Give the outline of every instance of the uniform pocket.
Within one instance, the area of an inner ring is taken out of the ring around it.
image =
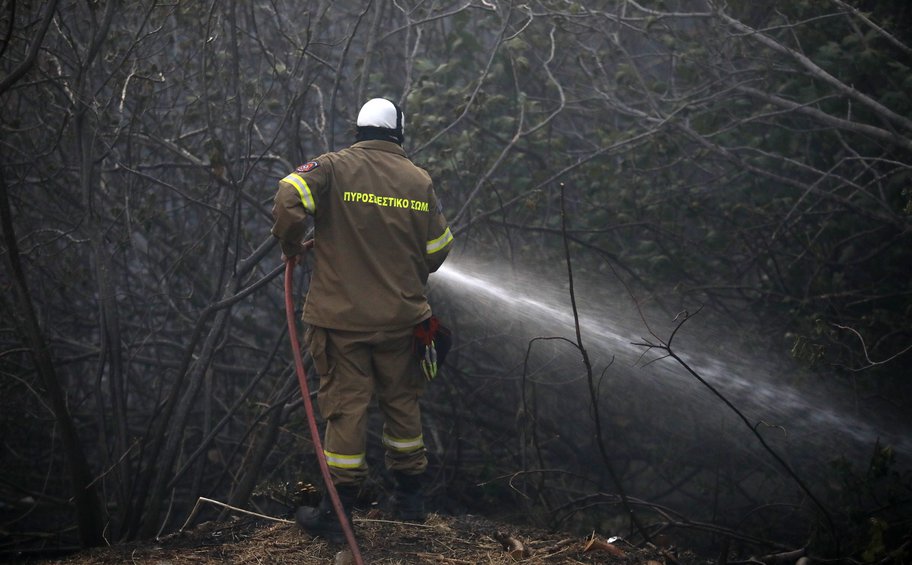
[[[318,327],[311,326],[306,330],[304,338],[314,364],[318,376],[321,380],[329,376],[329,364],[326,351],[327,347],[327,334],[325,329]]]
[[[340,415],[340,401],[335,390],[338,385],[333,378],[333,367],[330,363],[327,353],[328,333],[324,328],[311,326],[305,332],[305,342],[308,346],[319,381],[319,385],[317,397],[317,404],[322,418],[327,421],[335,419]]]

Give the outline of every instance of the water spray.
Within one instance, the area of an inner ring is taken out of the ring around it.
[[[899,453],[912,454],[912,438],[903,428],[905,420],[880,415],[876,409],[866,412],[863,419],[848,408],[838,408],[839,399],[818,391],[799,390],[788,384],[780,382],[782,370],[801,370],[786,361],[767,358],[759,359],[741,351],[722,330],[705,336],[693,329],[693,335],[678,337],[689,342],[680,346],[680,357],[727,396],[755,412],[756,419],[766,422],[777,419],[789,420],[793,428],[805,430],[809,442],[820,435],[820,430],[831,430],[843,436],[848,447],[872,444],[879,439],[888,440]],[[453,256],[435,274],[434,283],[451,296],[460,296],[461,303],[477,305],[483,312],[498,312],[498,324],[509,319],[573,341],[574,321],[565,285],[548,281],[540,275],[524,277],[519,268],[506,273],[502,265],[481,263],[465,256]],[[643,358],[643,348],[633,344],[641,341],[645,325],[639,313],[609,296],[586,297],[584,293],[580,309],[580,326],[587,340],[587,349],[615,357],[622,367],[649,369],[649,373],[633,380],[629,371],[623,375],[636,387],[661,387],[662,394],[689,394],[694,402],[708,400],[695,395],[688,382],[669,364]],[[818,440],[833,448],[832,436]]]

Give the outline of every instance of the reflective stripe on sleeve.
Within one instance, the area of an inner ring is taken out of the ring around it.
[[[346,455],[324,451],[324,455],[328,466],[343,469],[352,469],[361,467],[364,465],[365,457],[365,453],[363,453],[352,455]]]
[[[444,233],[439,237],[433,240],[427,241],[426,251],[428,255],[432,254],[441,250],[451,243],[454,238],[448,226]]]
[[[281,180],[294,186],[301,198],[302,203],[307,211],[312,214],[315,210],[315,205],[313,197],[308,185],[304,179],[296,173],[292,173]]]
[[[383,434],[382,441],[385,446],[390,449],[398,452],[407,453],[418,450],[424,447],[422,434],[414,438],[396,438]]]

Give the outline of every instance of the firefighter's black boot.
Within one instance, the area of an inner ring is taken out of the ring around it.
[[[333,507],[331,499],[328,493],[324,492],[318,507],[301,506],[297,510],[294,518],[300,527],[312,536],[322,537],[335,544],[340,544],[346,542],[344,532]],[[353,528],[352,515],[352,509],[357,496],[358,487],[352,486],[335,486],[349,523]]]
[[[392,510],[394,517],[400,520],[423,522],[426,518],[424,499],[421,489],[423,481],[423,474],[416,475],[395,471],[394,476],[396,483],[392,497]]]

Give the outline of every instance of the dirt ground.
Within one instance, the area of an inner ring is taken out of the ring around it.
[[[356,535],[364,564],[483,564],[494,565],[520,562],[530,564],[636,564],[660,565],[707,563],[673,548],[636,548],[621,540],[611,540],[598,533],[586,538],[493,522],[474,516],[451,517],[431,514],[423,524],[390,521],[379,514],[368,513],[360,515],[356,512],[354,520]],[[208,522],[186,531],[150,543],[122,545],[83,551],[67,558],[42,562],[57,565],[108,565],[128,563],[138,565],[229,564],[329,564],[346,565],[353,562],[346,546],[331,545],[302,533],[295,524],[242,516],[223,523]]]

